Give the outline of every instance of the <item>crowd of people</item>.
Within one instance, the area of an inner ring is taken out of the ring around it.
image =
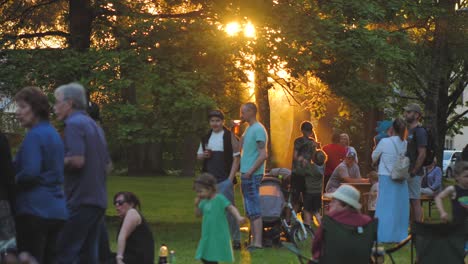
[[[104,133],[99,124],[99,114],[83,87],[75,82],[56,88],[54,95],[55,101],[53,109],[58,120],[64,123],[61,135],[49,120],[50,108],[47,96],[36,87],[27,87],[16,93],[17,119],[27,132],[13,160],[9,145],[4,135],[0,133],[0,170],[2,174],[0,188],[0,209],[2,217],[0,248],[17,248],[2,258],[8,263],[14,263],[20,258],[31,263],[87,263],[148,264],[154,261],[154,240],[152,232],[141,211],[140,201],[133,192],[119,192],[114,195],[113,203],[121,220],[117,237],[117,252],[111,253],[105,220],[107,201],[106,178],[112,167]],[[294,140],[291,183],[294,204],[304,209],[304,224],[311,227],[314,217],[320,224],[323,210],[322,195],[331,199],[327,209],[329,217],[340,223],[352,226],[360,226],[371,222],[373,217],[379,219],[378,240],[384,243],[400,242],[407,237],[410,220],[422,221],[421,194],[434,196],[443,220],[449,219],[442,202],[447,196],[452,199],[454,221],[466,219],[466,197],[468,193],[468,163],[463,161],[456,164],[454,174],[458,184],[442,190],[442,172],[435,159],[426,162],[431,157],[428,132],[419,124],[424,114],[418,104],[410,104],[404,110],[404,118],[381,122],[372,155],[374,169],[366,177],[362,177],[357,153],[347,133],[333,133],[331,143],[322,147],[316,137],[312,123],[304,120],[300,127],[302,136]],[[247,250],[253,251],[262,249],[263,224],[261,214],[259,187],[265,172],[265,165],[268,155],[268,138],[266,130],[256,118],[258,109],[254,103],[246,103],[241,106],[240,117],[248,125],[241,138],[225,126],[225,115],[219,109],[208,112],[209,131],[201,139],[196,157],[203,162],[202,173],[194,182],[196,197],[194,202],[195,214],[202,217],[202,233],[195,257],[204,263],[233,262],[233,250],[241,250],[240,224],[250,221],[251,238]],[[241,216],[235,205],[234,187],[238,170],[246,217]],[[319,259],[324,247],[322,226],[318,228],[312,250],[314,258]],[[361,193],[352,185],[369,185],[367,204],[362,204]],[[405,174],[395,177],[395,170],[403,166],[406,158],[408,162]],[[369,215],[360,213],[363,206]]]
[[[145,221],[138,211],[139,203],[135,195],[128,193],[118,193],[113,202],[123,222],[119,230],[117,254],[112,255],[110,252],[107,232],[104,219],[107,202],[106,178],[112,166],[104,133],[98,123],[87,114],[87,110],[90,105],[84,88],[80,84],[72,83],[57,88],[54,93],[55,101],[53,109],[58,120],[64,123],[63,134],[59,133],[49,120],[50,108],[48,98],[38,87],[27,87],[20,90],[14,97],[17,107],[16,116],[19,123],[28,130],[13,160],[11,156],[11,151],[4,135],[0,133],[0,170],[2,174],[0,188],[0,201],[2,237],[0,238],[2,249],[9,249],[2,255],[2,261],[6,263],[69,263],[133,263],[146,264],[153,263],[154,253],[154,243],[152,234]]]

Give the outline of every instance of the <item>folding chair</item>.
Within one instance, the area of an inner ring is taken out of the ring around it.
[[[411,232],[413,239],[412,238],[411,257],[411,263],[413,263],[414,258],[413,247],[415,248],[417,257],[416,258],[418,264],[439,264],[441,263],[460,264],[464,263],[465,252],[464,249],[465,242],[467,238],[467,223],[454,224],[452,223],[445,223],[433,224],[416,222],[412,224]]]
[[[322,252],[320,260],[313,260],[307,257],[292,243],[282,243],[282,245],[295,254],[296,254],[301,264],[308,263],[332,264],[341,263],[374,263],[374,258],[381,258],[380,252],[374,251],[372,250],[377,248],[377,229],[378,221],[375,219],[367,225],[359,227],[348,226],[337,222],[328,216],[324,216],[322,221],[324,236],[324,251]]]
[[[371,257],[372,259],[373,248],[377,248],[377,231],[378,221],[375,219],[367,225],[358,227],[350,226],[337,222],[328,216],[323,217],[324,245],[319,264],[352,263],[372,263]]]

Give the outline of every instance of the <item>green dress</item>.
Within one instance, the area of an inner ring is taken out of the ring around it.
[[[228,224],[226,216],[226,209],[230,204],[229,200],[221,194],[217,194],[213,199],[203,199],[199,204],[199,208],[203,214],[201,239],[200,239],[196,254],[196,259],[203,259],[207,261],[230,262],[234,261]]]

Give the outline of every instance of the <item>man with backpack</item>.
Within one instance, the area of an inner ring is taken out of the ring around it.
[[[421,189],[421,180],[424,173],[423,168],[428,157],[432,151],[428,151],[429,143],[430,139],[427,130],[419,124],[423,115],[421,107],[417,104],[412,103],[404,108],[405,112],[404,114],[408,129],[407,148],[407,155],[410,160],[410,169],[409,167],[410,176],[408,179],[408,185],[410,202],[410,206],[412,213],[412,221],[422,221],[422,209],[420,201]]]

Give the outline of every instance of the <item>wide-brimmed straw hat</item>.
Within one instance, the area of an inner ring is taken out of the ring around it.
[[[361,208],[361,204],[359,202],[360,196],[360,192],[355,188],[349,185],[343,184],[334,192],[333,193],[325,194],[326,197],[333,198],[341,201],[358,210],[362,209]]]

